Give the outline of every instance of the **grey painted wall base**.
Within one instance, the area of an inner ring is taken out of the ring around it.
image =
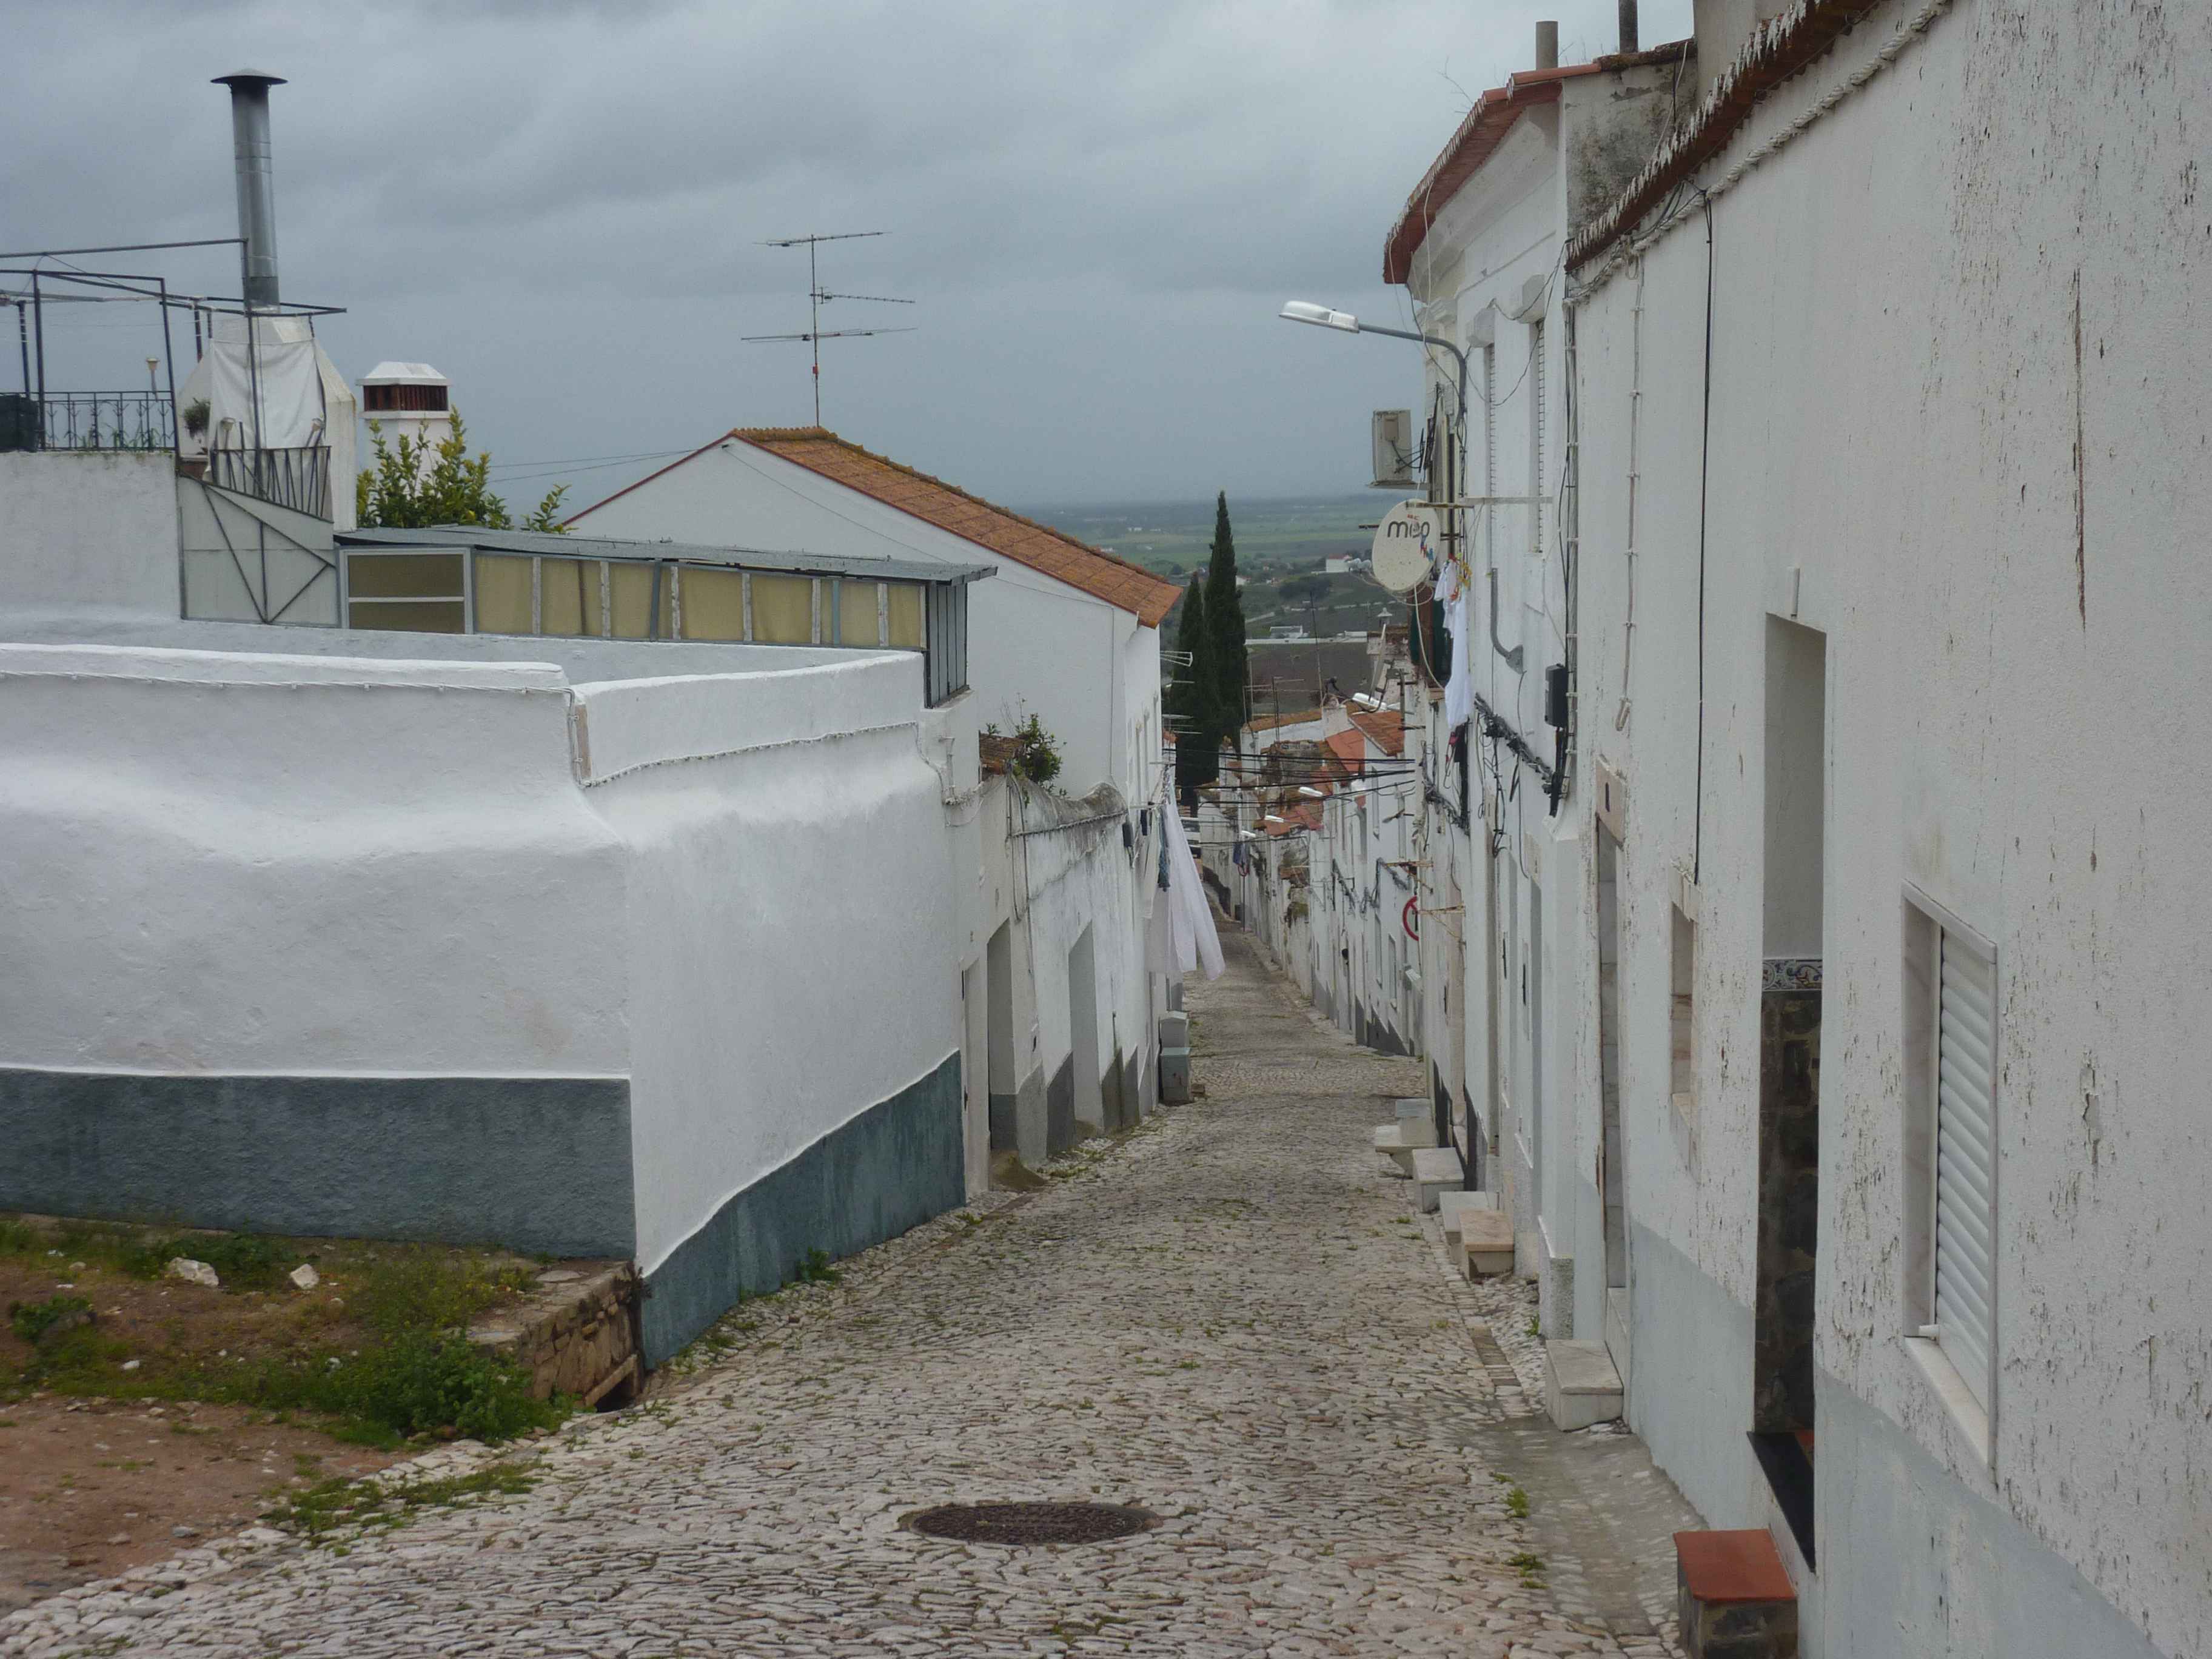
[[[1809,1652],[1857,1659],[1921,1659],[1929,1655],[1999,1655],[2009,1659],[2159,1659],[2161,1650],[2095,1589],[2075,1567],[2033,1538],[2012,1516],[1964,1486],[1885,1414],[1817,1370],[1820,1581],[1817,1608],[1807,1626]]]
[[[992,1151],[1018,1151],[1018,1095],[993,1093],[988,1097],[989,1146]]]
[[[1074,1113],[1073,1090],[1073,1055],[1068,1055],[1055,1072],[1045,1091],[1046,1156],[1055,1157],[1076,1144],[1079,1136]]]
[[[0,1209],[276,1233],[483,1243],[552,1255],[629,1256],[635,1247],[629,1088],[627,1079],[219,1075],[166,1076],[0,1068]]]
[[[1048,1115],[1046,1080],[1041,1069],[1034,1069],[1023,1079],[1014,1100],[1015,1146],[1021,1160],[1033,1170],[1042,1165],[1048,1155]]]
[[[925,1078],[847,1122],[726,1201],[711,1219],[648,1275],[642,1317],[647,1364],[657,1365],[697,1335],[742,1297],[771,1292],[791,1280],[811,1249],[835,1257],[852,1255],[961,1205],[965,1200],[963,1112],[959,1053],[956,1051]]]

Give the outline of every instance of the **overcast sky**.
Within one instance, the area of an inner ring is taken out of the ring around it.
[[[837,301],[823,325],[912,325],[915,332],[824,343],[823,422],[867,446],[1012,504],[1332,493],[1365,483],[1368,410],[1415,402],[1419,356],[1397,343],[1291,327],[1273,314],[1293,296],[1397,319],[1405,301],[1379,281],[1382,236],[1474,94],[1532,61],[1534,21],[1558,17],[1565,62],[1613,48],[1615,0],[1049,3],[1049,0],[768,0],[687,6],[643,0],[390,0],[380,5],[0,1],[0,237],[9,250],[234,234],[227,94],[208,77],[247,66],[289,78],[272,96],[283,296],[349,308],[323,326],[326,345],[350,379],[386,358],[428,360],[450,376],[475,444],[490,449],[518,502],[564,477],[584,505],[651,465],[579,463],[694,447],[730,426],[811,421],[805,346],[740,342],[805,326],[805,255],[760,244],[807,231],[889,231],[823,249],[825,288],[915,298],[914,307]],[[69,352],[100,380],[140,356],[148,324],[104,313],[53,337],[49,380]],[[110,269],[157,269],[181,285],[234,294],[236,268],[221,253],[109,257]],[[1646,44],[1687,33],[1691,0],[1644,0]]]

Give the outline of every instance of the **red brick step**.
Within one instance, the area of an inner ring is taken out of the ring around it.
[[[1764,1529],[1679,1532],[1674,1534],[1678,1562],[1678,1604],[1683,1647],[1691,1659],[1795,1659],[1799,1653],[1796,1594],[1770,1534]]]

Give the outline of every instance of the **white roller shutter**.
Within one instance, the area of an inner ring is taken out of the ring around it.
[[[1940,1346],[1985,1408],[1989,1403],[1994,1346],[1996,1171],[1994,1127],[1995,969],[1991,960],[1947,931],[1941,937],[1938,1064],[1935,1313]]]

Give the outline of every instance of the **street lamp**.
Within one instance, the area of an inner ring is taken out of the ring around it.
[[[1316,303],[1295,301],[1285,303],[1279,314],[1283,319],[1334,329],[1340,331],[1380,335],[1443,348],[1451,353],[1457,365],[1457,404],[1458,430],[1462,461],[1465,455],[1468,367],[1467,354],[1448,337],[1362,323],[1355,315]]]

